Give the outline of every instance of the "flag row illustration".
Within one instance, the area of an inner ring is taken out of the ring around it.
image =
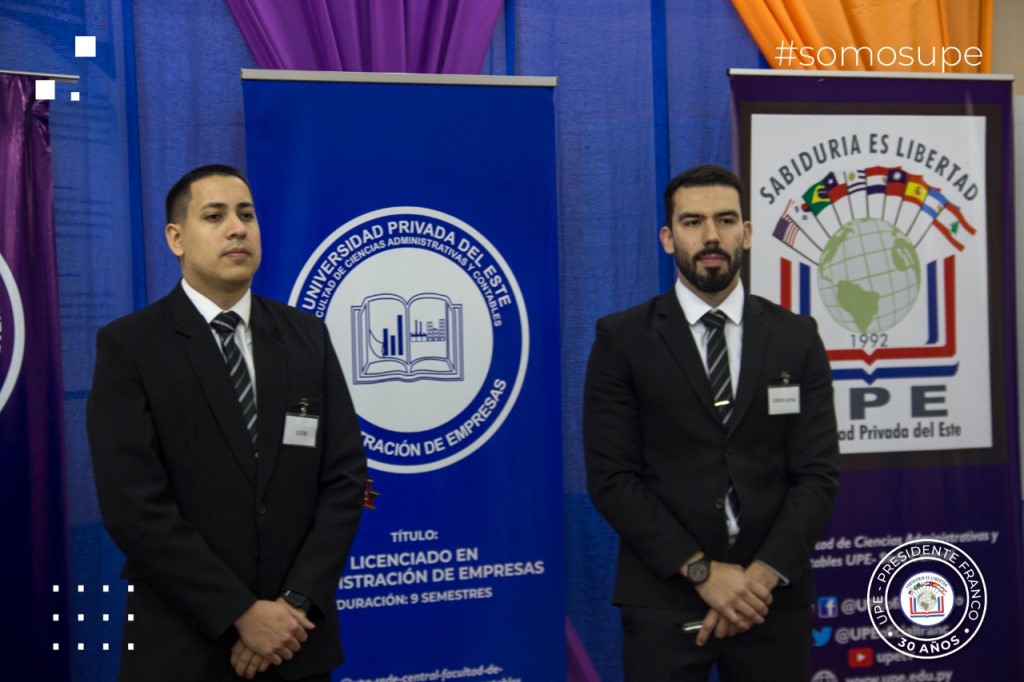
[[[933,229],[958,251],[963,251],[968,241],[978,230],[965,219],[960,207],[949,201],[939,188],[933,187],[920,175],[909,173],[900,167],[875,166],[844,173],[838,178],[833,171],[811,186],[802,194],[803,204],[789,201],[772,234],[806,259],[816,263],[817,259],[803,252],[812,250],[820,254],[828,240],[847,223],[859,219],[875,218],[889,223],[902,231],[911,240],[919,222],[925,225],[913,243],[916,248]],[[918,221],[923,214],[926,219]]]

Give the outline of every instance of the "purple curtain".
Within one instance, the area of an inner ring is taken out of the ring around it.
[[[69,636],[66,515],[63,462],[63,395],[59,336],[54,213],[48,101],[35,101],[35,78],[0,73],[0,483],[0,539],[5,552],[0,578],[7,591],[5,608],[23,620],[7,634],[15,639],[5,643],[20,659],[19,667],[42,679],[68,679]]]
[[[567,662],[567,682],[602,682],[592,662],[570,619],[566,616]]]
[[[467,74],[480,74],[503,0],[283,0],[226,0],[258,67],[268,69]]]

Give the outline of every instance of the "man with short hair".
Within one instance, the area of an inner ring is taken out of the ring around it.
[[[260,231],[250,187],[237,169],[211,164],[189,171],[167,193],[165,240],[181,266],[182,280],[166,298],[100,329],[87,424],[101,514],[108,531],[127,558],[122,575],[130,582],[121,659],[121,680],[330,680],[330,671],[343,662],[334,594],[361,515],[367,468],[358,423],[342,372],[324,324],[310,315],[251,293],[250,285],[261,260]]]
[[[839,488],[838,444],[829,362],[813,321],[746,292],[739,273],[745,250],[749,249],[752,225],[742,217],[742,181],[724,168],[703,164],[674,177],[665,193],[667,225],[659,231],[664,252],[674,255],[680,273],[673,289],[647,302],[599,320],[586,374],[583,429],[589,494],[595,505],[621,537],[613,601],[621,608],[625,678],[629,682],[705,681],[716,664],[722,682],[810,680],[813,579],[809,555],[827,523]]]

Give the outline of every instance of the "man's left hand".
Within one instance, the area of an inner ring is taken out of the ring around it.
[[[247,679],[253,679],[256,674],[266,671],[270,666],[270,661],[262,657],[250,648],[240,639],[231,647],[231,656],[230,663],[238,677],[243,677]]]

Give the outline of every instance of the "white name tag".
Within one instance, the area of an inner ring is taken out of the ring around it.
[[[800,400],[799,385],[783,385],[781,386],[768,386],[768,411],[769,415],[800,414]]]
[[[312,448],[316,447],[316,437],[318,425],[318,416],[291,414],[286,414],[282,444]]]

